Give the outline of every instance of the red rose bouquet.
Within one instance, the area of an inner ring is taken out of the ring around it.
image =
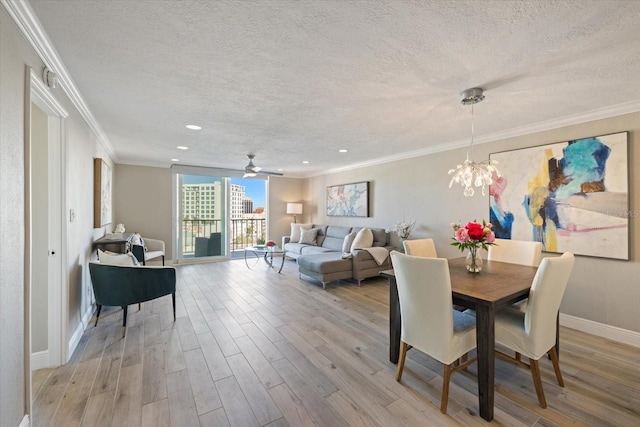
[[[475,221],[469,222],[464,226],[456,223],[451,224],[454,231],[454,236],[451,245],[456,246],[463,252],[467,249],[469,250],[467,269],[472,272],[477,273],[482,269],[482,261],[477,249],[481,248],[487,250],[489,245],[494,245],[495,235],[492,229],[492,224],[483,220],[481,224]]]

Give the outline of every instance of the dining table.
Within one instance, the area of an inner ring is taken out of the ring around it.
[[[495,332],[495,314],[502,308],[527,298],[538,267],[485,260],[481,273],[471,273],[467,271],[464,258],[448,259],[451,283],[453,304],[475,310],[476,316],[478,393],[480,417],[490,422],[494,416]],[[399,356],[401,329],[401,313],[394,270],[383,270],[380,275],[389,279],[389,303],[390,361],[397,364]]]

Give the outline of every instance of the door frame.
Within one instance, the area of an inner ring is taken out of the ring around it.
[[[49,198],[54,201],[52,208],[56,211],[49,214],[49,260],[47,268],[51,271],[48,287],[48,366],[53,367],[68,362],[68,341],[67,337],[68,319],[68,306],[67,275],[64,261],[67,257],[68,228],[66,221],[67,192],[66,171],[66,145],[64,119],[68,117],[68,112],[57,100],[31,67],[27,67],[28,90],[26,94],[28,98],[24,108],[29,110],[25,117],[25,194],[25,238],[25,315],[25,319],[28,323],[25,336],[29,350],[24,356],[29,359],[28,369],[30,378],[31,366],[31,319],[32,261],[32,193],[31,189],[32,181],[31,154],[32,150],[31,131],[31,102],[36,105],[48,116],[49,175]]]

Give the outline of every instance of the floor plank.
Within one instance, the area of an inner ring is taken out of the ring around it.
[[[488,424],[478,416],[476,366],[452,376],[447,415],[439,411],[442,382],[442,364],[414,349],[409,352],[401,383],[395,380],[396,366],[388,361],[388,283],[382,278],[366,279],[359,288],[353,281],[333,282],[324,291],[319,283],[298,277],[296,263],[286,261],[281,275],[261,263],[249,271],[242,260],[177,267],[177,320],[174,324],[170,298],[161,298],[130,308],[126,338],[122,339],[122,310],[118,307],[105,307],[96,328],[91,321],[69,363],[57,368],[33,372],[33,427],[59,425],[108,426],[386,426],[487,426],[640,426],[640,362],[636,348],[566,328],[560,329],[561,349],[560,363],[566,387],[558,387],[550,361],[540,360],[543,385],[548,404],[546,410],[539,406],[529,371],[498,359],[496,363],[495,419]]]

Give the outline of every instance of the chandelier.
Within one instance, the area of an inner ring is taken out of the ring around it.
[[[488,160],[481,162],[475,162],[469,157],[472,152],[474,137],[474,104],[478,103],[485,99],[482,88],[471,88],[462,92],[461,104],[466,105],[471,105],[471,141],[467,150],[466,159],[463,164],[458,164],[456,168],[449,170],[448,174],[453,175],[448,188],[451,188],[454,182],[464,187],[464,197],[472,197],[475,193],[473,186],[481,188],[482,195],[484,196],[486,187],[492,185],[494,172],[498,178],[500,174],[495,165],[499,163],[495,160]]]

